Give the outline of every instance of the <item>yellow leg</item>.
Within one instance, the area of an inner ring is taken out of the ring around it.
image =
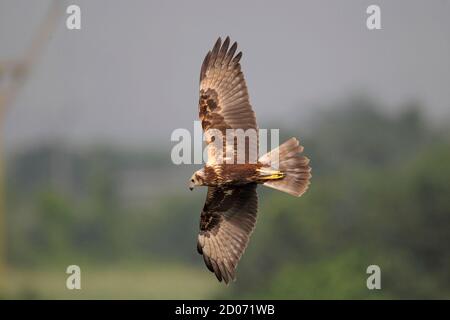
[[[258,169],[259,174],[260,172],[260,177],[258,177],[262,180],[277,180],[282,178],[286,175],[282,172],[277,170],[267,169]]]

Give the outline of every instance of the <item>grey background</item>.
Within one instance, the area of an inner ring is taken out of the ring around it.
[[[361,93],[375,99],[390,112],[396,112],[408,101],[418,101],[427,106],[426,114],[434,122],[448,122],[450,105],[450,1],[234,1],[103,1],[71,1],[66,4],[80,4],[82,12],[82,31],[66,30],[64,14],[42,57],[7,116],[4,132],[7,150],[14,151],[49,139],[71,144],[88,144],[97,141],[140,147],[168,146],[172,129],[180,127],[192,129],[192,121],[197,119],[198,75],[202,59],[218,37],[230,35],[244,53],[242,63],[250,93],[250,97],[261,127],[280,122],[307,126],[308,120],[315,111],[344,100],[349,96]],[[49,1],[0,0],[0,59],[19,57],[29,44],[35,30],[46,11]],[[382,31],[369,31],[366,27],[366,7],[376,3],[381,6]]]

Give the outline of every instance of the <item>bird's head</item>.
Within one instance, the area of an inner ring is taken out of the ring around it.
[[[205,176],[204,173],[204,169],[199,169],[201,170],[196,171],[192,176],[189,183],[189,188],[191,191],[193,190],[195,186],[200,186],[204,185],[204,180]]]

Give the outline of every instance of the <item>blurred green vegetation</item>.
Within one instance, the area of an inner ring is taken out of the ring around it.
[[[260,188],[260,207],[258,223],[247,250],[238,268],[237,281],[228,287],[217,283],[195,250],[199,216],[205,192],[190,193],[185,186],[194,166],[174,167],[170,161],[170,153],[120,151],[113,148],[97,147],[74,152],[57,145],[39,147],[13,156],[8,160],[8,259],[10,267],[7,290],[2,295],[6,297],[39,298],[272,298],[305,299],[450,298],[450,146],[448,128],[436,128],[429,125],[421,113],[422,107],[416,103],[406,106],[400,114],[387,115],[371,100],[359,98],[316,116],[309,129],[293,128],[280,129],[285,139],[291,136],[301,137],[305,152],[312,161],[313,177],[309,191],[300,199],[272,190]],[[79,294],[65,289],[65,268],[70,264],[79,264],[83,271],[83,288]],[[366,286],[366,267],[373,264],[380,265],[382,273],[382,290],[368,290]]]

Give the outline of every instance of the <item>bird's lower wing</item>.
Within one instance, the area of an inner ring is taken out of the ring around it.
[[[201,216],[197,247],[199,253],[202,254],[206,265],[211,272],[214,272],[218,280],[228,282],[235,279],[235,271],[238,263],[248,243],[251,234],[256,223],[258,200],[257,201],[256,184],[251,184],[247,185],[228,188],[209,187],[205,204]]]

